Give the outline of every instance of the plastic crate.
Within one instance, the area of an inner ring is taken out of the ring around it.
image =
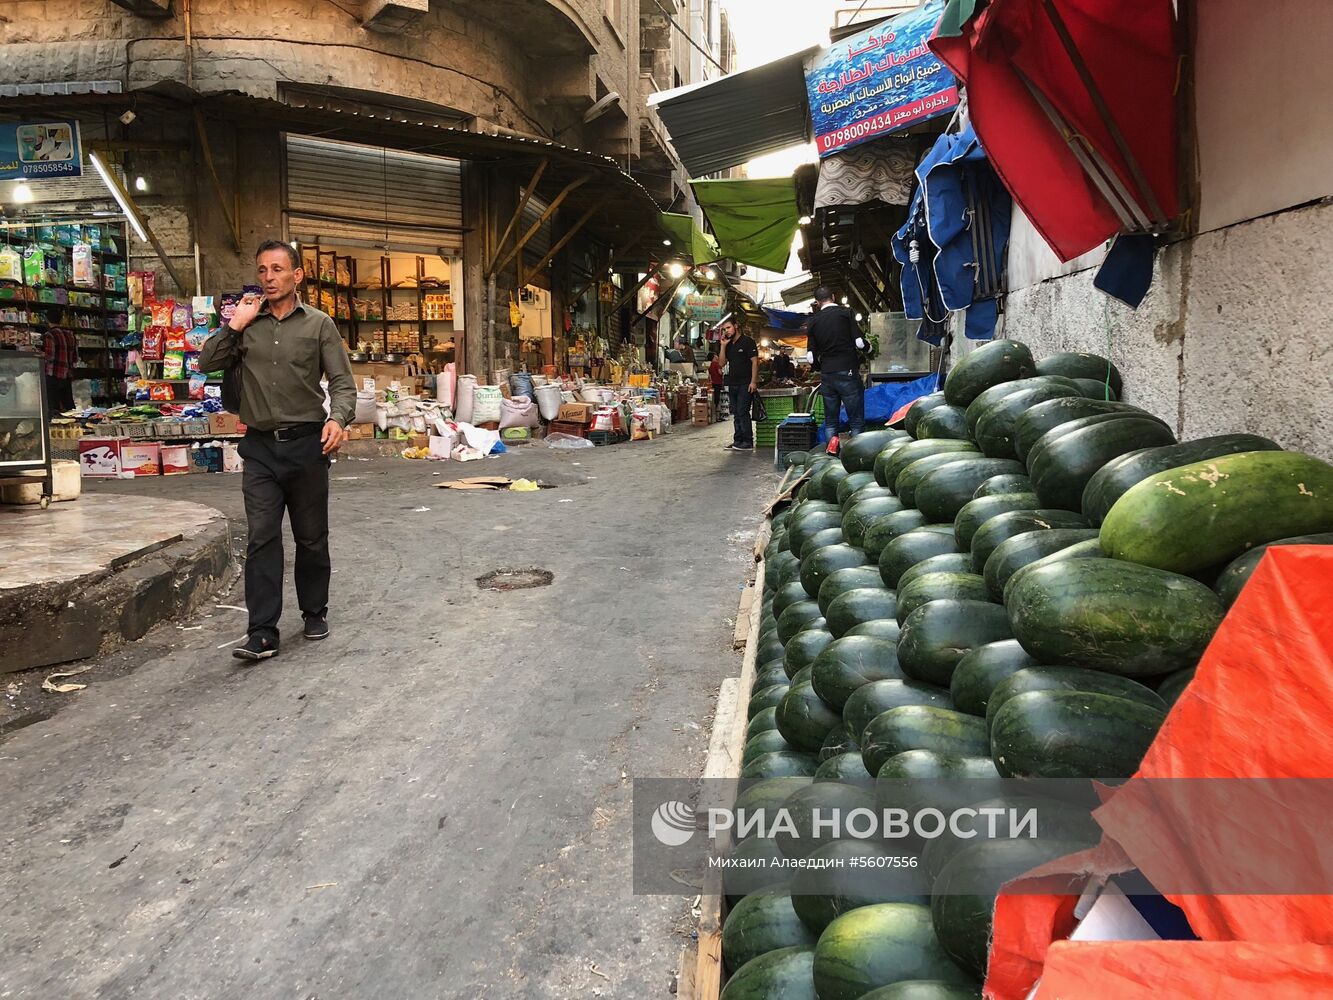
[[[776,429],[774,446],[775,450],[775,467],[779,469],[785,468],[787,455],[793,452],[809,451],[817,446],[817,428],[812,419],[807,417],[795,420],[784,420]]]

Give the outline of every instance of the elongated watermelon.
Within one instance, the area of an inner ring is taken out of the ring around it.
[[[971,573],[971,560],[970,553],[962,552],[952,552],[930,557],[911,566],[900,574],[897,587],[899,593],[907,588],[917,577],[929,573]]]
[[[720,994],[720,1000],[818,1000],[813,983],[813,949],[806,947],[794,947],[766,953],[745,964],[730,978]]]
[[[1126,403],[1088,398],[1080,396],[1054,399],[1035,405],[1022,414],[1014,424],[1014,450],[1019,459],[1026,462],[1031,450],[1044,435],[1050,431],[1088,417],[1112,414],[1150,416],[1146,411]]]
[[[796,672],[790,679],[790,684],[794,686],[811,681],[813,669],[812,665],[807,665]]]
[[[977,802],[981,797],[997,793],[1003,783],[991,759],[988,740],[985,748],[969,755],[922,749],[908,750],[890,757],[880,765],[875,784],[876,806],[882,811],[888,809],[904,809],[910,814],[917,814],[926,809],[937,809],[948,815]]]
[[[1066,842],[1023,839],[989,841],[966,848],[950,861],[938,877],[932,895],[933,928],[943,949],[959,966],[980,978],[986,973],[996,898],[1003,884],[1039,866],[1078,849],[1082,845]]]
[[[1163,701],[1169,711],[1193,679],[1195,673],[1195,669],[1184,669],[1168,675],[1159,683],[1156,692]]]
[[[1228,609],[1235,601],[1267,550],[1274,546],[1297,545],[1333,545],[1333,533],[1321,533],[1280,539],[1257,546],[1232,560],[1221,572],[1214,584],[1214,590]]]
[[[917,428],[920,420],[926,414],[936,407],[948,405],[941,390],[919,398],[908,408],[903,421],[903,429],[914,438],[918,437]]]
[[[782,853],[789,858],[804,858],[816,850],[840,839],[850,839],[841,822],[828,823],[827,818],[845,817],[858,810],[873,811],[874,801],[868,780],[860,784],[829,781],[817,781],[791,795],[784,803],[782,809],[786,822],[775,827],[773,835]]]
[[[845,592],[830,603],[826,629],[836,638],[845,637],[850,630],[856,626],[881,619],[896,621],[896,599],[893,591],[882,588],[861,588]]]
[[[745,742],[742,754],[742,765],[748,764],[752,760],[761,755],[772,752],[790,751],[791,747],[786,742],[784,738],[774,729],[759,733]]]
[[[791,893],[784,889],[767,889],[747,895],[728,915],[723,927],[722,940],[722,955],[727,968],[734,972],[752,959],[784,948],[813,947],[818,939],[798,917],[793,907]]]
[[[1036,365],[1030,349],[1019,341],[997,340],[977,348],[957,361],[945,380],[944,395],[947,404],[965,407],[985,390],[996,385],[1030,377],[1036,373]]]
[[[1003,474],[989,478],[979,485],[973,496],[975,500],[983,497],[1019,493],[1032,493],[1032,486],[1030,478],[1025,474]]]
[[[984,581],[991,600],[1002,601],[1006,584],[1018,570],[1046,556],[1078,543],[1100,538],[1096,528],[1064,528],[1023,533],[1009,538],[996,547],[987,560],[983,571]]]
[[[1101,527],[1101,546],[1109,556],[1180,573],[1189,573],[1226,563],[1256,545],[1298,535],[1333,532],[1333,465],[1299,452],[1263,451],[1222,456],[1153,475],[1133,486],[1114,503]]]
[[[929,473],[955,463],[965,456],[972,456],[971,452],[947,452],[921,458],[904,467],[898,476],[894,488],[898,496],[907,507],[919,507],[916,500],[916,487]]]
[[[758,692],[775,685],[789,684],[790,679],[785,670],[782,657],[772,663],[763,667],[757,671],[752,691]]]
[[[1040,502],[1034,493],[1026,492],[1013,493],[976,497],[961,508],[954,519],[955,538],[960,549],[969,552],[976,533],[987,521],[999,515],[1013,511],[1039,509]]]
[[[1118,697],[1141,704],[1165,713],[1167,707],[1163,699],[1151,689],[1129,678],[1090,669],[1075,667],[1034,666],[1016,672],[997,686],[988,704],[986,720],[989,728],[1005,703],[1015,697],[1034,691],[1074,691]]]
[[[819,509],[808,513],[802,512],[802,516],[789,526],[787,536],[790,553],[799,558],[805,542],[821,531],[834,528],[841,529],[842,517],[840,509],[835,508],[830,510]]]
[[[879,485],[876,481],[861,487],[852,492],[842,506],[845,512],[854,504],[864,500],[875,499],[894,496],[893,492],[886,487]]]
[[[928,522],[924,515],[916,509],[906,509],[896,513],[888,515],[872,524],[864,535],[862,546],[869,558],[877,561],[882,554],[884,547],[896,537],[916,528],[925,526]]]
[[[746,732],[747,742],[760,733],[770,730],[776,730],[776,708],[765,709],[748,721]]]
[[[949,453],[956,454],[979,454],[976,445],[970,441],[949,439],[924,439],[908,443],[896,449],[883,465],[883,477],[877,475],[877,482],[896,491],[898,477],[904,469],[920,460],[931,456]]]
[[[821,764],[836,756],[848,753],[854,753],[859,754],[859,742],[847,729],[846,725],[840,722],[829,733],[820,751],[819,757]]]
[[[976,428],[982,414],[990,407],[1009,395],[1036,387],[1056,385],[1062,386],[1069,390],[1071,395],[1078,395],[1078,385],[1069,379],[1060,377],[1040,376],[996,385],[982,392],[965,410],[965,419],[970,434],[975,439]]]
[[[818,604],[814,600],[808,599],[791,605],[777,618],[777,633],[784,646],[804,627],[821,617]]]
[[[1118,396],[1105,381],[1085,378],[1074,378],[1073,380],[1079,387],[1083,395],[1087,398],[1102,401],[1116,401]]]
[[[849,590],[867,588],[879,588],[883,586],[877,565],[865,565],[836,570],[827,577],[821,585],[817,601],[821,611],[826,617],[829,606],[834,599]],[[805,594],[803,584],[800,593]]]
[[[974,756],[990,752],[989,740],[984,720],[957,711],[929,705],[910,705],[892,709],[874,718],[863,731],[861,754],[867,770],[875,775],[890,758],[910,750],[929,750],[944,754]]]
[[[1034,510],[1009,511],[992,517],[981,526],[973,536],[971,547],[973,569],[980,574],[984,574],[986,562],[1002,542],[1028,532],[1052,530],[1062,528],[1088,528],[1086,521],[1080,514],[1067,510],[1039,508]]]
[[[845,470],[837,460],[831,460],[815,467],[805,485],[806,495],[803,499],[807,502],[812,500],[821,502],[825,501],[824,488],[824,479],[834,468],[842,475],[847,475]],[[835,491],[833,496],[828,499],[833,502],[836,498]],[[833,489],[836,491],[836,482]]]
[[[736,812],[754,814],[761,810],[776,812],[794,792],[813,783],[813,777],[797,776],[742,781],[735,802]],[[751,827],[750,835],[755,837],[756,831]]]
[[[800,579],[812,599],[817,598],[821,585],[828,576],[836,570],[868,565],[869,561],[863,550],[848,544],[836,544],[821,548],[802,558]]]
[[[974,459],[961,458],[954,462],[946,464],[929,472],[920,479],[913,492],[914,505],[933,522],[954,521],[963,507],[973,500],[976,489],[987,480],[1001,474],[1023,474],[1025,470],[1022,464],[1013,459],[996,458]],[[910,472],[910,466],[900,478],[900,483]]]
[[[802,562],[819,549],[845,544],[845,540],[840,527],[831,527],[817,532],[803,543],[800,553]]]
[[[827,706],[815,692],[810,681],[794,683],[776,709],[776,724],[779,731],[790,745],[802,751],[817,754],[830,730],[842,720],[839,714]]]
[[[978,646],[1012,637],[1011,626],[1005,608],[999,605],[969,600],[937,600],[919,607],[904,621],[898,645],[899,664],[908,675],[921,681],[946,687],[950,684],[957,663],[967,651]]]
[[[868,787],[871,783],[871,776],[865,768],[862,755],[858,751],[839,754],[821,762],[814,776],[816,782],[834,781],[844,783],[858,783]]]
[[[881,903],[898,902],[928,905],[930,896],[903,892],[901,869],[896,870],[885,860],[892,856],[886,846],[867,840],[842,840],[823,846],[811,854],[812,865],[799,869],[792,881],[793,907],[804,924],[816,934],[822,933],[832,921],[842,914],[863,907]],[[864,769],[858,757],[856,767]]]
[[[777,777],[806,776],[813,776],[818,766],[816,755],[789,749],[788,751],[775,751],[758,755],[743,765],[740,774],[741,779],[761,779]]]
[[[1102,831],[1090,813],[1101,801],[1092,799],[1083,805],[1038,795],[1017,793],[1012,784],[1005,782],[1003,794],[968,803],[978,815],[974,817],[963,815],[955,818],[958,832],[971,836],[958,836],[951,830],[927,842],[921,858],[927,873],[932,879],[936,879],[953,858],[971,846],[981,843],[1031,837],[1030,830],[1024,827],[1024,816],[1035,810],[1038,838],[1047,841],[1066,841],[1077,845],[1074,849],[1096,845],[1102,839]],[[999,809],[992,824],[983,810]],[[1061,789],[1062,794],[1072,790],[1066,786]],[[979,782],[977,788],[987,787]]]
[[[853,493],[866,486],[877,486],[872,471],[851,473],[837,485],[836,498],[837,502],[845,513],[849,499]]]
[[[1029,455],[1028,465],[1035,491],[1045,506],[1070,510],[1079,509],[1087,483],[1097,471],[1111,460],[1134,450],[1176,443],[1174,434],[1156,419],[1125,416],[1064,433],[1058,428],[1044,436]]]
[[[838,501],[837,491],[838,487],[850,474],[840,463],[832,462],[815,477],[819,483],[818,492],[819,497],[827,502],[834,503]]]
[[[946,689],[916,681],[889,679],[869,683],[861,686],[847,699],[842,712],[842,720],[848,731],[854,735],[859,745],[862,745],[862,733],[874,718],[890,709],[907,705],[931,705],[947,708],[953,707]]]
[[[1059,550],[1023,567],[1013,574],[1005,585],[1003,602],[1007,608],[1010,604],[1011,593],[1016,582],[1029,572],[1036,568],[1074,559],[1094,559],[1107,558],[1100,546],[1099,539],[1090,539]]]
[[[1121,697],[1077,691],[1032,691],[1007,700],[993,718],[991,726],[992,756],[1002,776],[1025,778],[1083,778],[1107,781],[1124,781],[1133,775],[1166,716],[1162,711]]]
[[[749,700],[747,707],[747,720],[752,718],[760,712],[767,708],[776,706],[785,695],[790,686],[789,683],[781,683],[756,690]]]
[[[884,585],[895,588],[902,573],[915,564],[929,557],[958,551],[952,524],[928,525],[914,529],[890,541],[881,552],[879,566]]]
[[[905,440],[910,437],[906,432],[891,429],[866,431],[857,435],[844,443],[839,454],[843,467],[850,473],[871,472],[877,454],[886,446],[896,440]]]
[[[864,994],[861,1000],[980,1000],[981,994],[977,988],[958,986],[937,981],[915,980],[896,983]]]
[[[761,664],[775,658],[779,659],[783,656],[784,650],[782,642],[776,633],[775,623],[768,633],[761,632],[756,662]],[[795,584],[800,590],[800,596],[789,600],[782,606],[782,611],[791,604],[806,599],[803,588],[797,580]]]
[[[913,611],[925,604],[938,600],[970,600],[987,602],[992,600],[985,580],[979,575],[969,572],[938,572],[917,575],[911,582],[905,585],[900,582],[897,592],[897,619],[901,627]]]
[[[784,860],[774,841],[769,837],[749,836],[732,846],[727,856],[737,863],[723,869],[723,889],[730,908],[734,909],[745,896],[754,892],[777,888],[788,883],[778,873],[783,871]]]
[[[980,412],[972,432],[974,438],[985,455],[997,458],[1013,458],[1015,454],[1015,426],[1018,419],[1030,408],[1040,403],[1057,398],[1083,395],[1076,387],[1049,383],[1031,386],[1003,397]]]
[[[780,617],[783,612],[792,605],[810,599],[801,582],[797,580],[778,588],[775,594],[772,607],[772,611],[775,617]],[[778,649],[778,654],[781,655],[782,650]]]
[[[970,440],[965,420],[965,410],[961,407],[946,404],[936,407],[924,415],[917,423],[917,439],[949,439]]]
[[[1123,387],[1121,374],[1114,364],[1107,358],[1092,353],[1059,352],[1040,359],[1035,363],[1035,370],[1041,375],[1061,376],[1074,379],[1092,379],[1110,386],[1113,393],[1117,396],[1121,395]]]
[[[1013,583],[1007,606],[1015,637],[1041,663],[1078,665],[1131,677],[1152,676],[1195,665],[1223,617],[1221,605],[1215,594],[1197,581],[1172,573],[1114,559],[1071,559],[1029,568]],[[899,642],[899,657],[904,669],[909,669]]]
[[[985,717],[988,703],[996,687],[1010,676],[1027,667],[1036,665],[1036,661],[1013,639],[1007,639],[972,648],[959,660],[950,683],[950,693],[956,709],[981,718]]]
[[[876,456],[872,471],[877,484],[883,488],[889,488],[887,473],[889,465],[898,451],[910,441],[894,441],[883,447]]]
[[[976,985],[974,979],[955,964],[942,949],[934,933],[931,915],[927,907],[905,903],[885,903],[856,908],[838,917],[823,931],[816,946],[813,973],[816,994],[820,1000],[859,1000],[870,990],[908,980],[933,980],[964,986]]]
[[[813,664],[820,651],[834,641],[833,636],[825,629],[808,629],[797,633],[786,645],[784,656],[784,667],[789,677],[793,677],[802,669]]]
[[[844,516],[842,524],[843,535],[848,544],[863,548],[866,531],[879,520],[889,515],[904,510],[905,506],[903,501],[897,497],[885,496],[858,502],[850,507]]]
[[[794,565],[799,576],[799,557],[790,551],[780,552],[775,558],[765,561],[765,568],[764,572],[766,589],[775,590],[779,587],[787,565]]]
[[[1136,484],[1153,475],[1221,456],[1243,452],[1280,451],[1282,447],[1269,439],[1249,434],[1228,434],[1132,452],[1107,463],[1087,483],[1082,498],[1082,509],[1092,525],[1100,525],[1116,500]]]
[[[896,646],[893,642],[867,636],[846,636],[831,643],[814,660],[811,679],[814,690],[825,703],[840,712],[855,691],[866,684],[885,679],[906,679],[897,661]]]
[[[900,634],[900,628],[894,618],[885,618],[864,622],[853,627],[846,632],[844,637],[865,636],[883,639],[893,642],[895,646]]]

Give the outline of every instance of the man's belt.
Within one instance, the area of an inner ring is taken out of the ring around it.
[[[254,428],[249,428],[248,433],[267,438],[280,442],[295,440],[320,433],[324,425],[324,422],[309,422],[285,426],[272,430],[262,430]]]

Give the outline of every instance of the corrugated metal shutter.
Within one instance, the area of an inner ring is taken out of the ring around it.
[[[387,242],[392,250],[434,252],[436,248],[462,249],[462,215],[461,168],[458,160],[288,134],[286,204],[291,238],[307,242],[340,243],[381,247]]]

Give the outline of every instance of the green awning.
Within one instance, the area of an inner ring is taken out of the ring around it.
[[[694,192],[709,221],[724,256],[757,267],[776,272],[785,272],[800,217],[794,181],[790,178],[773,179],[709,180],[690,181]]]
[[[948,0],[935,33],[936,37],[961,37],[963,26],[976,14],[977,0]]]
[[[664,212],[659,214],[659,224],[672,240],[672,250],[678,253],[688,254],[696,265],[715,262],[722,259],[722,255],[715,240],[700,229],[690,215]]]

